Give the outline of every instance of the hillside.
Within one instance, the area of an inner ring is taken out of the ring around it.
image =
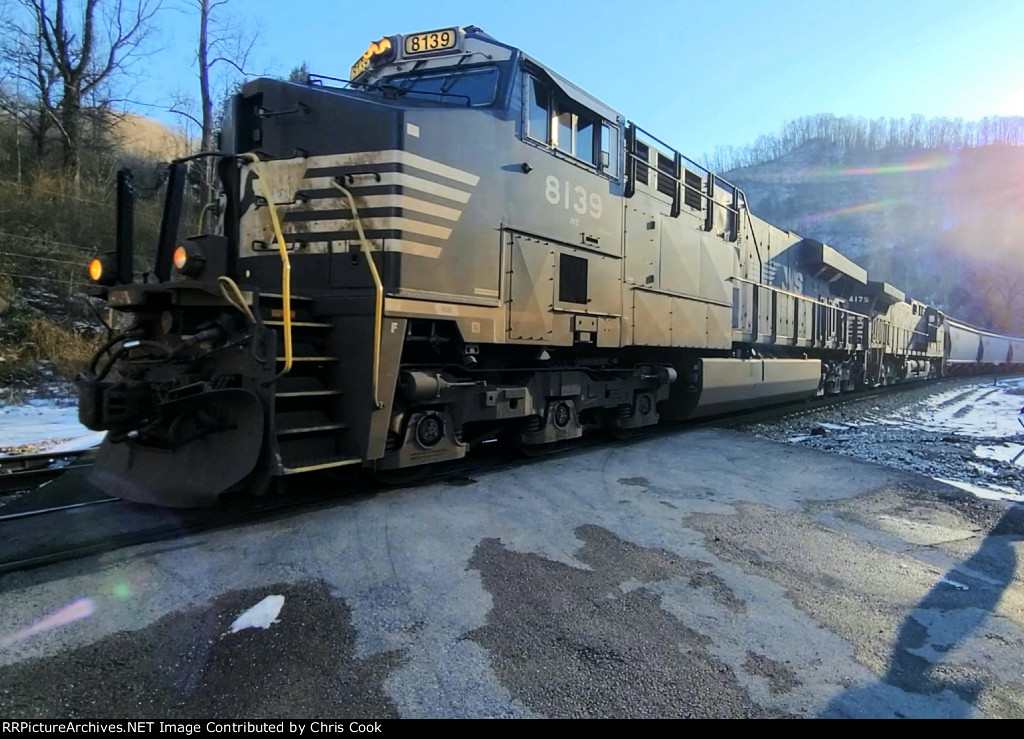
[[[58,376],[69,378],[79,371],[103,335],[102,315],[97,315],[84,298],[87,279],[86,267],[93,255],[111,249],[114,243],[115,220],[114,183],[116,170],[126,166],[135,171],[137,201],[135,214],[136,268],[142,270],[155,243],[161,210],[163,189],[159,163],[188,152],[185,136],[158,122],[126,113],[112,119],[112,126],[100,136],[90,136],[78,182],[61,168],[53,151],[40,159],[15,129],[12,119],[0,116],[0,403]],[[195,209],[191,198],[185,202],[190,220]]]
[[[868,269],[872,279],[890,281],[914,296],[943,308],[953,315],[997,330],[1024,332],[1024,148],[997,144],[955,151],[928,149],[853,150],[821,140],[811,140],[773,161],[730,171],[724,175],[745,190],[754,213],[786,229],[826,242]]]
[[[161,122],[147,117],[130,113],[120,113],[113,120],[111,126],[111,137],[115,146],[125,152],[143,158],[159,161],[169,161],[189,154],[194,149],[183,130],[172,128]]]

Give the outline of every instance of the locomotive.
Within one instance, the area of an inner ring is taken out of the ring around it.
[[[311,75],[305,84],[263,78],[248,82],[229,104],[217,151],[195,155],[214,157],[219,184],[215,228],[179,241],[187,160],[170,164],[163,221],[151,271],[141,279],[132,273],[131,184],[126,174],[118,182],[118,249],[91,264],[92,290],[127,326],[102,347],[78,382],[80,418],[87,427],[108,432],[96,458],[92,482],[113,496],[168,506],[208,505],[233,488],[266,494],[299,473],[360,467],[384,477],[463,457],[476,444],[506,438],[530,451],[602,428],[622,436],[665,419],[680,419],[945,374],[953,367],[1024,362],[1024,340],[987,334],[955,321],[880,281],[824,243],[782,230],[752,215],[743,190],[683,155],[532,57],[469,25],[382,38],[355,61],[348,80]]]

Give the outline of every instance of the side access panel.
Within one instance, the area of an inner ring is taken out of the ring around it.
[[[633,312],[631,344],[638,346],[727,349],[731,347],[731,308],[698,300],[668,295],[653,291],[634,288],[632,292]]]
[[[671,345],[672,296],[640,289],[632,289],[633,303],[632,344],[639,346],[656,346],[667,347]]]
[[[813,344],[813,324],[814,304],[806,300],[800,299],[795,301],[796,341],[796,346],[809,346]]]
[[[556,253],[545,241],[510,233],[510,245],[508,303],[508,337],[510,341],[552,344],[565,342],[568,337],[562,337],[562,342],[557,342],[554,332],[554,316],[552,312],[553,307]]]
[[[617,346],[618,322],[622,314],[621,258],[513,232],[508,232],[508,338],[510,342],[555,345],[571,345],[576,337],[587,336],[589,341],[605,346]]]

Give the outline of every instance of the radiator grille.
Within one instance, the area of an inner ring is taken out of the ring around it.
[[[659,172],[657,190],[663,194],[673,197],[676,191],[677,184],[674,178],[676,177],[675,166],[674,160],[659,153],[657,156]]]
[[[575,257],[567,254],[561,254],[559,266],[559,301],[582,304],[588,303],[588,261],[584,258]]]
[[[687,206],[694,209],[700,210],[702,206],[702,186],[703,180],[701,176],[688,170],[685,173],[685,187],[684,201]]]
[[[641,183],[645,185],[649,185],[649,168],[647,163],[649,158],[649,147],[645,143],[637,141],[635,147],[636,162],[635,166],[636,182]]]

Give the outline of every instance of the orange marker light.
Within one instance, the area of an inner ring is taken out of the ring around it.
[[[100,258],[94,258],[90,263],[88,268],[90,277],[94,282],[99,282],[103,275],[103,264]]]
[[[184,246],[178,246],[173,253],[173,264],[179,271],[184,268],[188,260],[188,255]]]

